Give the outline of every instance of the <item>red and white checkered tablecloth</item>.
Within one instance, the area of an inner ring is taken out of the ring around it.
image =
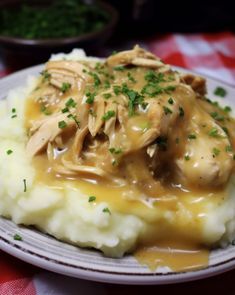
[[[186,68],[222,81],[235,86],[235,34],[228,32],[212,34],[193,34],[183,35],[179,34],[162,36],[158,39],[153,39],[147,44],[150,51],[159,56],[167,63]]]
[[[202,74],[210,76],[235,86],[235,35],[229,32],[224,32],[213,34],[191,34],[185,35],[179,34],[159,36],[139,42],[161,58],[167,63],[190,69]],[[18,294],[23,295],[32,295],[53,294],[57,295],[72,294],[108,294],[101,292],[96,289],[94,284],[90,284],[82,281],[50,273],[22,262],[0,251],[0,295],[14,295]],[[0,63],[0,78],[9,73]]]

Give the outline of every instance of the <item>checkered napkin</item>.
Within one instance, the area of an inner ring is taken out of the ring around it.
[[[140,44],[145,46],[151,51],[160,57],[167,63],[193,70],[199,73],[207,75],[235,86],[235,35],[225,31],[224,33],[210,34],[183,35],[179,34],[171,35],[157,36],[148,41],[140,42]],[[57,295],[74,294],[97,294],[97,288],[96,290],[87,282],[83,282],[47,272],[22,262],[0,251],[0,295],[16,294],[25,295],[36,295],[53,294]],[[0,77],[8,74],[8,70],[0,65]]]
[[[215,78],[228,84],[235,86],[235,35],[229,32],[223,32],[225,33],[209,34],[193,34],[183,35],[179,34],[171,35],[165,35],[159,38],[155,38],[149,41],[147,45],[150,51],[162,58],[167,63],[189,69],[197,72],[203,75],[207,75],[210,77]]]

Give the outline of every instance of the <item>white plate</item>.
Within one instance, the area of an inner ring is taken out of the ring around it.
[[[32,228],[27,228],[15,225],[13,222],[0,217],[0,249],[22,260],[48,270],[74,277],[92,280],[112,283],[133,284],[160,284],[180,282],[199,279],[211,276],[235,268],[235,246],[230,246],[225,249],[221,249],[212,251],[210,257],[209,266],[201,270],[186,272],[181,272],[153,273],[148,268],[137,263],[135,259],[130,255],[126,256],[121,259],[114,259],[105,257],[98,251],[79,248],[69,245],[59,241]],[[208,86],[208,97],[219,102],[223,105],[235,106],[235,88],[213,79],[207,78]],[[4,99],[9,91],[13,88],[23,85],[27,76],[37,74],[42,70],[43,66],[37,66],[21,71],[0,80],[0,99]],[[213,95],[214,89],[218,86],[225,88],[227,92],[227,96],[221,100]],[[23,241],[15,241],[13,237],[17,233],[23,237]],[[182,69],[176,68],[177,70],[186,71]]]

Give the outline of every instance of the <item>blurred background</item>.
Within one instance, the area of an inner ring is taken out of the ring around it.
[[[138,37],[143,37],[150,36],[157,33],[165,33],[182,32],[186,33],[195,32],[210,32],[226,30],[235,30],[235,19],[234,14],[235,2],[226,0],[222,1],[216,0],[208,1],[204,0],[190,1],[167,1],[145,0],[128,0],[124,1],[114,0],[110,0],[109,3],[116,7],[120,14],[120,18],[117,31],[119,37],[128,38],[135,36]]]
[[[0,0],[0,53],[1,63],[11,71],[44,61],[53,53],[61,51],[67,52],[76,47],[84,48],[89,54],[103,56],[107,55],[114,50],[126,49],[136,43],[146,44],[153,39],[157,41],[167,34],[189,34],[227,32],[233,33],[235,29],[235,19],[234,15],[235,1],[219,0],[209,1],[198,0],[194,2],[178,1],[134,0],[105,0],[101,1],[83,0]]]

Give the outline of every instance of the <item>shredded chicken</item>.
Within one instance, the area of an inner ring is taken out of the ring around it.
[[[159,68],[164,66],[163,62],[159,59],[157,57],[136,45],[133,50],[124,51],[119,53],[112,56],[107,59],[107,64],[110,66],[116,66],[122,64],[131,64],[133,65],[146,67],[153,68]]]
[[[194,74],[185,74],[181,76],[182,81],[186,83],[186,84],[191,86],[194,91],[199,95],[201,96],[205,96],[206,94],[206,81],[203,77],[192,75]]]
[[[201,185],[206,187],[223,185],[230,177],[233,167],[233,147],[234,139],[229,137],[229,133],[224,131],[226,121],[217,120],[215,112],[223,112],[218,107],[211,104],[209,112],[203,104],[210,104],[204,99],[198,100],[197,97],[203,98],[206,92],[205,79],[189,74],[181,75],[173,71],[158,58],[149,52],[136,45],[132,50],[124,51],[108,57],[106,61],[97,64],[93,62],[61,61],[49,61],[45,69],[47,76],[39,80],[38,90],[32,93],[29,99],[36,109],[32,112],[34,116],[26,123],[30,126],[27,153],[33,157],[40,153],[47,152],[47,156],[54,171],[63,175],[88,175],[108,179],[116,179],[120,183],[131,179],[136,183],[145,183],[144,187],[157,187],[161,191],[159,178],[168,175],[170,179],[174,179],[185,184]],[[133,163],[141,157],[145,159],[141,163],[143,179],[138,178],[140,173],[135,173],[131,170],[136,168]],[[215,115],[210,116],[213,110]]]

